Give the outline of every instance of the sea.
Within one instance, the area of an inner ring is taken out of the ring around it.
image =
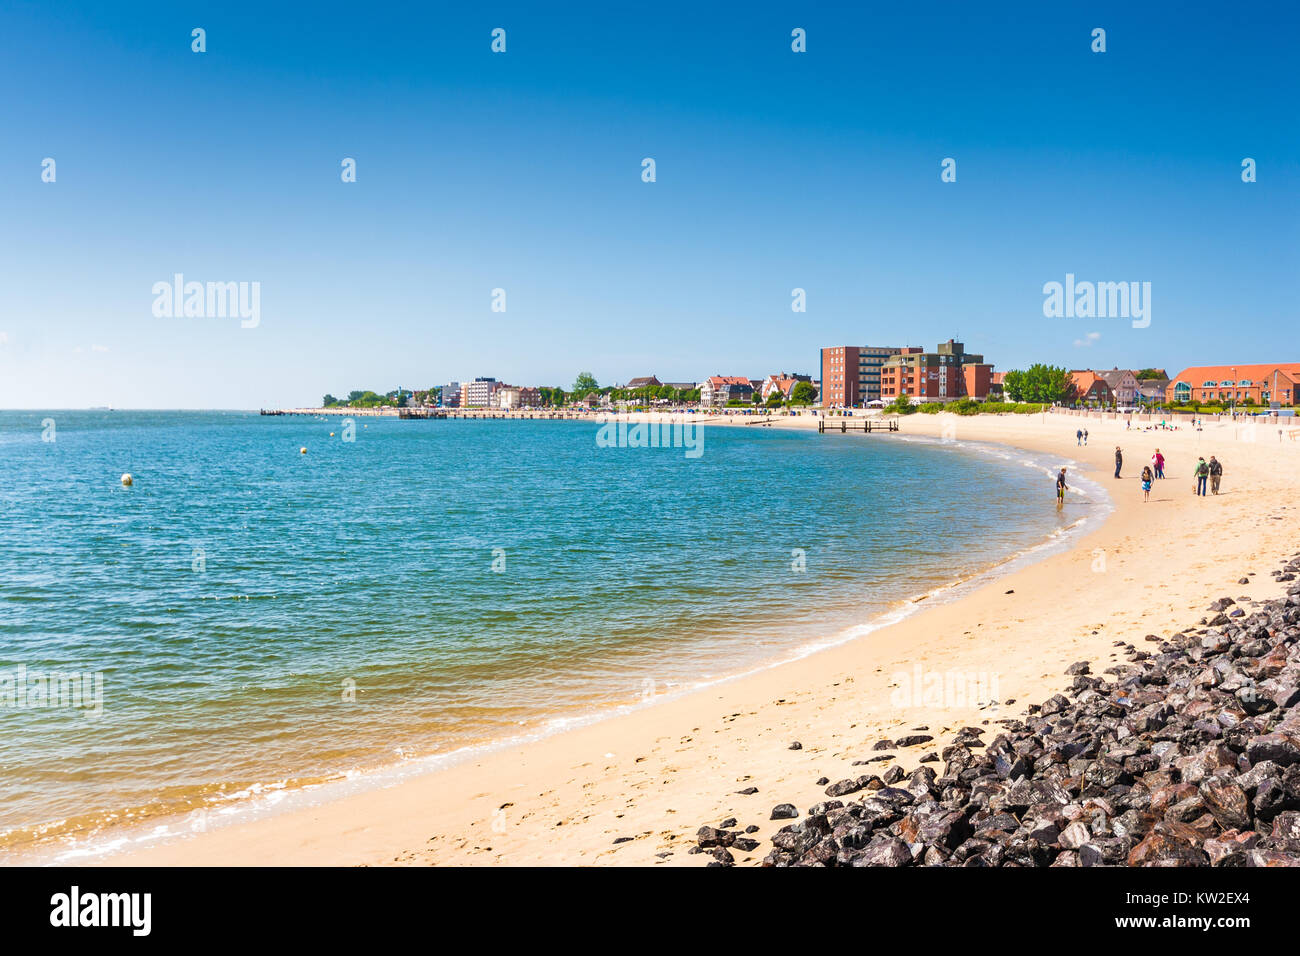
[[[994,445],[886,433],[840,435],[746,425],[701,428],[698,448],[602,441],[597,421],[275,417],[244,411],[0,411],[0,859],[78,861],[438,770],[488,749],[555,734],[859,638],[916,610],[1060,548],[1110,508],[1104,491],[1078,480],[1063,510],[1056,510],[1052,475],[1066,462]]]

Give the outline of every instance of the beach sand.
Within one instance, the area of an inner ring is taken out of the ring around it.
[[[1209,424],[1204,432],[1125,432],[1124,424],[1056,415],[958,417],[917,415],[903,419],[902,434],[939,436],[947,425],[959,440],[996,441],[1077,461],[1111,493],[1115,508],[1108,521],[1093,521],[1072,548],[995,580],[952,603],[936,603],[894,625],[810,656],[534,742],[486,753],[460,765],[309,808],[293,809],[93,862],[148,865],[704,865],[710,858],[687,854],[697,827],[736,817],[740,826],[757,825],[758,850],[735,854],[739,865],[756,865],[770,848],[766,838],[787,821],[768,821],[772,806],[789,802],[803,810],[827,797],[816,781],[884,772],[888,762],[853,768],[853,762],[881,755],[870,748],[878,740],[914,732],[934,735],[932,743],[890,751],[906,771],[961,727],[1024,714],[1024,708],[1068,687],[1067,665],[1087,659],[1097,674],[1120,660],[1115,642],[1138,643],[1148,634],[1167,634],[1197,622],[1215,596],[1271,598],[1283,592],[1269,574],[1300,542],[1300,441],[1279,440],[1276,428]],[[919,665],[923,675],[945,672],[994,678],[1002,705],[996,710],[932,700],[890,701]],[[1221,496],[1194,498],[1191,474],[1198,455],[1214,453],[1226,466]],[[1157,446],[1168,458],[1166,475],[1144,505],[1137,474]],[[821,440],[889,442],[898,436],[829,434]],[[1124,479],[1112,479],[1114,445],[1125,449]],[[775,419],[773,427],[817,427],[812,418]],[[981,503],[952,501],[952,521]],[[1052,483],[1043,479],[1043,508],[1055,508]],[[1090,446],[1076,447],[1075,430],[1087,424]],[[942,527],[935,528],[935,550],[945,547]]]

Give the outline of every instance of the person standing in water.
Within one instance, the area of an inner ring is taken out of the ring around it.
[[[1065,492],[1067,488],[1066,479],[1066,468],[1061,468],[1056,481],[1056,489],[1058,510],[1063,506]]]
[[[1142,487],[1144,494],[1144,502],[1149,500],[1149,496],[1153,478],[1153,474],[1150,466],[1144,466],[1141,477]]]

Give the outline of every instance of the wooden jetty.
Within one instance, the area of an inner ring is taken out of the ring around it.
[[[859,421],[845,417],[838,420],[839,428],[835,429],[833,420],[828,427],[827,418],[819,418],[818,425],[819,433],[839,431],[840,433],[855,432],[860,431],[866,433],[877,431],[899,432],[899,423],[897,419],[882,420],[865,418]]]

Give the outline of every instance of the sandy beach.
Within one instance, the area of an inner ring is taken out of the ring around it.
[[[774,805],[806,807],[826,798],[817,778],[835,780],[861,772],[849,767],[871,757],[874,742],[915,731],[934,735],[933,742],[893,752],[907,771],[955,729],[1017,714],[1068,685],[1066,666],[1087,659],[1098,673],[1119,659],[1115,645],[1196,623],[1213,597],[1266,599],[1283,592],[1268,573],[1297,550],[1299,444],[1271,428],[1212,423],[1202,431],[1126,431],[1123,422],[1060,416],[914,416],[903,419],[901,433],[1001,443],[1082,462],[1090,478],[1108,489],[1115,507],[1108,520],[1092,520],[1073,548],[998,578],[959,600],[935,605],[852,642],[696,692],[396,784],[94,860],[117,865],[704,865],[705,858],[686,853],[696,828],[732,817],[758,827],[759,850],[735,854],[739,865],[757,865],[778,822],[767,819]],[[914,699],[900,707],[897,692],[917,672],[993,676],[1001,704],[995,711],[963,702]],[[1221,495],[1194,498],[1192,472],[1199,454],[1225,463]],[[1144,504],[1137,474],[1157,447],[1167,456],[1166,476]],[[828,434],[825,441],[895,441],[893,434]],[[772,427],[816,429],[815,418],[773,418]],[[1123,479],[1112,478],[1115,445],[1124,448]],[[1054,508],[1052,483],[1043,481],[1042,507]],[[979,501],[953,501],[953,520]],[[1076,446],[1076,427],[1090,431],[1088,447]]]

